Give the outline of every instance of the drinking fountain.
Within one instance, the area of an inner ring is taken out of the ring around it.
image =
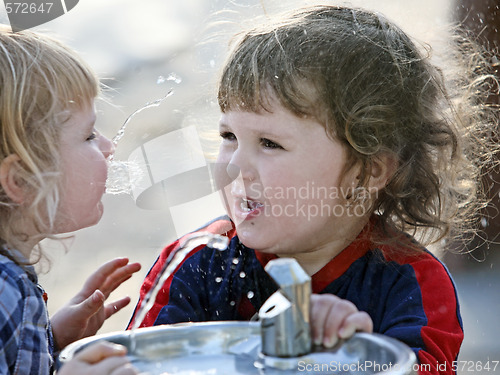
[[[310,308],[311,280],[295,259],[279,258],[269,262],[264,268],[280,288],[259,308],[259,321],[226,321],[172,324],[99,335],[80,340],[66,347],[60,354],[59,361],[61,365],[75,356],[78,351],[95,342],[105,340],[126,346],[131,363],[143,374],[154,375],[181,374],[186,375],[237,375],[242,374],[281,375],[304,374],[369,374],[404,375],[417,374],[418,367],[415,354],[408,346],[394,339],[379,334],[355,333],[350,339],[340,340],[332,349],[312,345],[309,314]],[[208,236],[217,249],[223,251],[221,247],[221,236],[197,233],[192,239],[188,238],[176,253],[186,254],[199,243],[201,237]],[[165,274],[157,278],[166,279]],[[175,263],[175,255],[170,260]]]

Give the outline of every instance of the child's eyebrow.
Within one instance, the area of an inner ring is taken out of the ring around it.
[[[270,132],[265,130],[255,129],[250,130],[253,134],[257,135],[262,138],[278,139],[282,140],[290,138],[290,135],[282,132]],[[232,131],[232,130],[231,126],[224,122],[220,122],[219,125],[219,131]]]
[[[219,129],[231,129],[231,127],[227,124],[224,122],[219,122]]]
[[[94,114],[89,121],[87,125],[88,126],[86,127],[90,129],[95,127],[95,125],[97,118],[95,114]]]

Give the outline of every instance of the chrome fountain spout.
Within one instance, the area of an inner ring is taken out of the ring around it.
[[[259,311],[259,316],[261,323],[262,354],[265,356],[287,358],[302,356],[311,352],[312,343],[309,317],[310,313],[311,279],[294,258],[279,258],[269,262],[265,268],[266,272],[273,278],[280,288],[264,303]]]

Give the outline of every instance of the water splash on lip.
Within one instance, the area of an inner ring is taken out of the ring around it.
[[[129,161],[125,162],[121,161],[110,160],[108,164],[108,177],[106,183],[106,193],[115,195],[120,194],[131,194],[134,189],[142,180],[144,176],[144,172],[137,163]]]

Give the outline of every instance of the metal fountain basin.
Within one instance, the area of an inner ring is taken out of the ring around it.
[[[416,359],[414,353],[405,345],[396,340],[377,334],[356,333],[352,338],[339,343],[333,349],[327,349],[315,347],[311,353],[301,356],[289,358],[283,358],[266,356],[261,353],[261,322],[247,322],[225,321],[218,322],[184,323],[152,327],[100,335],[77,341],[64,349],[59,358],[62,364],[74,357],[76,353],[90,344],[103,340],[124,345],[128,348],[130,360],[142,374],[157,375],[177,374],[190,375],[210,375],[266,374],[277,375],[306,374],[416,374],[415,367]]]

